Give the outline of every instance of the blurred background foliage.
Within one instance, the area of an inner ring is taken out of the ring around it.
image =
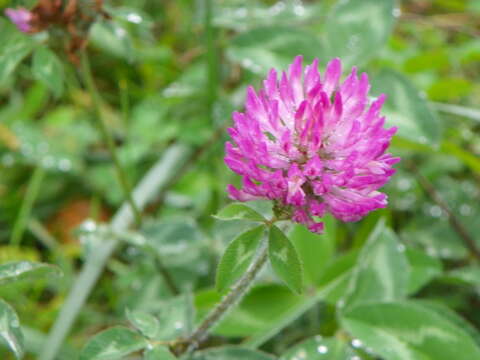
[[[164,169],[165,184],[144,209],[142,227],[114,235],[108,225],[125,198],[107,148],[98,130],[91,94],[83,88],[78,66],[68,61],[53,33],[22,34],[3,16],[0,25],[0,263],[24,259],[57,264],[65,274],[61,278],[8,284],[0,288],[0,297],[14,306],[22,325],[28,358],[37,359],[79,270],[104,242],[114,239],[120,244],[107,262],[58,357],[72,360],[90,337],[110,326],[135,324],[136,310],[157,315],[161,325],[155,339],[173,339],[194,323],[191,301],[195,304],[197,320],[221,297],[213,288],[216,264],[226,245],[236,234],[252,225],[247,222],[219,223],[210,216],[227,203],[225,185],[239,180],[223,164],[223,146],[232,110],[241,108],[247,84],[257,86],[270,68],[284,69],[299,53],[309,62],[318,56],[322,68],[331,57],[340,56],[347,69],[354,65],[370,74],[373,95],[388,93],[385,111],[389,124],[400,127],[390,152],[403,158],[386,190],[390,200],[390,208],[371,214],[359,223],[341,224],[329,219],[326,233],[320,237],[295,227],[290,235],[305,264],[307,285],[303,295],[295,295],[278,283],[268,270],[240,306],[223,321],[206,347],[240,343],[285,359],[474,359],[480,352],[480,266],[480,135],[480,2],[473,0],[327,0],[323,1],[223,0],[117,0],[104,3],[110,19],[98,20],[90,30],[88,49],[94,79],[102,98],[101,109],[131,184],[137,184],[150,167],[175,146],[185,147],[177,168]],[[364,287],[364,295],[379,300],[387,291],[381,285],[395,289],[378,308],[386,308],[382,318],[358,306],[339,319],[339,308],[360,300],[348,293],[354,282]],[[270,359],[269,355],[232,348],[200,352],[194,359]],[[450,348],[445,344],[415,345],[415,330],[410,337],[405,334],[406,327],[434,329],[450,336]],[[174,297],[157,272],[158,258],[169,269],[178,288],[189,296]],[[31,6],[36,2],[0,0],[0,7]],[[371,232],[381,221],[388,225],[379,242]],[[402,301],[407,297],[417,300],[409,309]],[[9,359],[10,353],[2,348],[0,358]]]

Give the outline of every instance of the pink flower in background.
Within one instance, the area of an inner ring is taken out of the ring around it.
[[[28,10],[24,8],[16,8],[18,9],[7,8],[5,11],[5,15],[15,24],[20,31],[25,32],[29,32],[31,27],[30,22],[32,18],[32,13]]]
[[[250,86],[247,92],[245,113],[234,112],[234,127],[228,129],[234,143],[226,142],[225,163],[235,172],[242,175],[243,185],[240,190],[229,184],[228,189],[231,198],[240,201],[263,199],[274,200],[276,207],[288,211],[293,221],[306,225],[312,232],[323,232],[323,223],[315,220],[328,212],[342,221],[356,221],[376,209],[386,207],[388,197],[377,190],[386,183],[395,171],[391,166],[401,160],[385,152],[397,128],[384,128],[385,118],[379,114],[386,95],[381,95],[370,104],[368,96],[370,86],[367,75],[363,73],[358,78],[355,67],[342,83],[340,59],[330,61],[323,76],[319,73],[317,59],[303,71],[302,56],[297,56],[287,73],[283,72],[279,80],[275,69],[271,70],[258,93]]]

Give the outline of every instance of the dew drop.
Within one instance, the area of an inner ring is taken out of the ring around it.
[[[141,23],[143,20],[143,19],[139,14],[135,13],[129,13],[126,17],[126,19],[130,22],[137,24]]]
[[[400,178],[397,182],[397,188],[402,191],[406,191],[410,189],[411,187],[411,183],[410,179],[406,178]]]
[[[50,168],[54,166],[55,162],[54,158],[51,156],[45,156],[41,161],[42,165],[47,168]]]
[[[246,8],[242,7],[237,9],[234,11],[234,16],[238,18],[242,18],[246,17],[248,13]]]
[[[269,9],[270,14],[272,15],[276,15],[285,10],[286,6],[284,2],[283,1],[279,1]]]
[[[352,35],[348,41],[347,46],[350,50],[355,49],[358,45],[360,40],[358,36],[356,35]]]
[[[464,216],[470,216],[472,213],[472,207],[470,205],[466,204],[462,204],[459,210],[461,215]]]
[[[140,290],[141,286],[141,282],[137,280],[133,282],[131,286],[132,290]]]
[[[182,322],[178,321],[176,323],[175,321],[174,328],[177,330],[181,330],[184,326]]]
[[[87,232],[92,232],[96,230],[97,229],[97,225],[95,221],[91,219],[87,219],[81,226],[81,229]]]
[[[115,28],[114,32],[116,33],[114,34],[121,38],[126,36],[126,32],[123,28],[117,27],[118,28]]]
[[[132,246],[131,246],[126,249],[126,251],[127,255],[131,257],[133,257],[139,254],[139,251],[136,247]]]
[[[438,205],[434,205],[430,207],[429,212],[432,217],[436,217],[437,218],[441,216],[442,214],[442,210]]]
[[[428,143],[427,142],[427,138],[424,136],[420,136],[418,139],[419,143],[424,144]],[[425,94],[424,97],[426,97]]]
[[[443,257],[448,257],[452,254],[451,253],[450,249],[446,248],[442,248],[440,251],[440,255]]]
[[[305,350],[303,350],[303,349],[299,351],[295,357],[298,360],[302,360],[307,358],[307,354]]]
[[[298,4],[294,6],[293,9],[294,14],[298,16],[304,16],[306,12],[304,5]]]
[[[318,353],[322,354],[326,354],[328,351],[328,347],[324,345],[321,345],[317,347],[317,349]]]
[[[13,155],[9,154],[5,154],[2,158],[2,164],[7,167],[10,167],[14,165],[14,159]]]
[[[351,342],[352,346],[355,348],[361,348],[363,345],[362,341],[358,339],[353,339]]]
[[[437,251],[435,250],[436,249],[430,246],[429,245],[426,249],[427,254],[431,256],[435,256],[437,255]]]
[[[399,8],[394,8],[392,11],[392,15],[396,18],[398,18],[401,14],[401,9]]]
[[[261,71],[261,66],[260,66],[252,61],[251,59],[247,58],[246,58],[242,60],[242,65],[246,68],[250,70],[255,73],[257,73]]]
[[[31,144],[25,143],[24,143],[21,148],[21,152],[26,156],[28,156],[32,154],[33,152],[33,148]]]
[[[68,159],[60,159],[59,163],[58,161],[58,166],[59,170],[63,171],[64,172],[68,172],[72,167],[71,161]]]

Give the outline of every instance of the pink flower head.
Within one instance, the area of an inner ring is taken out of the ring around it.
[[[338,58],[330,61],[323,76],[318,72],[318,59],[303,70],[301,56],[297,56],[287,72],[283,72],[279,79],[275,70],[271,70],[258,93],[250,85],[246,97],[246,109],[244,113],[233,112],[234,127],[228,129],[233,142],[227,142],[225,161],[231,170],[243,176],[243,186],[240,190],[229,184],[228,190],[230,197],[239,201],[262,199],[273,199],[276,207],[287,211],[293,221],[304,224],[313,232],[323,232],[323,224],[313,217],[322,217],[327,211],[342,221],[356,221],[375,209],[386,207],[387,196],[377,191],[396,172],[391,166],[401,160],[385,152],[397,128],[384,128],[385,118],[380,115],[380,110],[386,98],[383,94],[370,103],[368,96],[370,86],[366,73],[357,76],[356,68],[341,82],[341,63]]]
[[[32,19],[32,13],[28,10],[21,7],[16,9],[8,8],[5,10],[5,14],[16,26],[19,30],[26,33],[30,31],[31,27],[30,22]]]

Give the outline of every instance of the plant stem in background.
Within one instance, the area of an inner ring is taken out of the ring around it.
[[[10,244],[17,247],[20,243],[23,236],[25,230],[29,221],[30,214],[39,192],[42,183],[45,175],[45,171],[42,166],[38,166],[33,172],[28,185],[27,190],[18,215],[14,224],[10,241]]]
[[[159,201],[154,208],[157,210],[163,206],[164,199],[166,195],[166,190],[172,185],[178,182],[191,168],[195,164],[213,147],[225,132],[228,126],[229,126],[229,122],[225,122],[214,131],[206,142],[199,146],[195,148],[192,152],[190,156],[172,177],[168,186],[166,186],[164,191],[159,194]]]
[[[178,295],[181,293],[175,284],[175,283],[170,273],[164,265],[159,256],[155,256],[155,265],[157,269],[161,274],[167,286],[173,295]]]
[[[54,360],[61,346],[68,334],[81,309],[92,290],[106,263],[119,243],[114,239],[110,239],[100,244],[99,248],[92,252],[92,256],[88,258],[68,295],[56,320],[40,355],[39,360]],[[170,177],[174,175],[177,169],[183,163],[190,153],[189,149],[182,145],[174,144],[169,147],[158,161],[143,178],[133,192],[133,197],[142,209],[157,192],[168,184]],[[113,218],[110,225],[113,232],[122,232],[130,226],[133,220],[132,207],[126,202],[118,211]]]
[[[446,113],[468,118],[477,122],[480,122],[480,110],[475,109],[463,106],[456,105],[436,102],[432,102],[433,107],[437,110]]]
[[[30,232],[38,238],[42,245],[52,251],[56,251],[58,248],[58,243],[55,238],[51,235],[39,220],[33,218],[28,221],[28,228]]]
[[[130,111],[130,106],[128,92],[129,88],[128,87],[128,83],[127,79],[123,77],[124,78],[121,78],[119,82],[120,100],[121,105],[122,115],[123,124],[126,125],[129,117]]]
[[[86,50],[81,53],[81,63],[82,73],[86,87],[91,96],[94,110],[98,123],[101,134],[107,146],[115,167],[117,174],[119,180],[124,192],[124,195],[131,207],[134,215],[136,225],[141,226],[141,214],[132,196],[132,190],[127,178],[126,174],[122,166],[118,157],[113,139],[108,129],[101,110],[101,101],[100,96],[96,87],[94,81],[91,71],[87,53]]]
[[[217,96],[218,72],[218,68],[215,41],[215,30],[212,23],[213,9],[212,0],[204,0],[204,19],[206,48],[207,64],[207,113],[213,122],[214,103],[215,103]]]
[[[82,70],[87,88],[91,95],[94,106],[95,112],[103,138],[107,145],[115,166],[117,173],[119,179],[124,191],[125,197],[132,210],[137,227],[141,227],[141,213],[134,200],[132,194],[132,190],[130,186],[125,172],[120,162],[116,151],[116,147],[104,120],[101,110],[101,98],[95,85],[91,71],[87,53],[83,50],[82,55]],[[156,266],[163,278],[167,286],[172,293],[176,295],[180,292],[175,285],[168,271],[163,265],[161,261],[157,257],[156,262]],[[125,106],[122,106],[123,113],[125,117]],[[122,104],[126,101],[122,100]]]
[[[264,246],[259,254],[247,271],[233,287],[231,290],[222,300],[206,317],[193,333],[182,343],[186,346],[180,352],[191,352],[208,336],[209,330],[217,324],[228,311],[236,305],[241,300],[253,283],[254,280],[266,263],[268,258],[267,250],[267,246]]]
[[[441,196],[432,184],[421,174],[413,163],[409,163],[408,166],[416,177],[419,184],[427,195],[444,211],[448,219],[450,224],[460,237],[473,256],[479,260],[480,260],[480,250],[477,246],[475,241],[461,222],[451,210],[448,205]]]

